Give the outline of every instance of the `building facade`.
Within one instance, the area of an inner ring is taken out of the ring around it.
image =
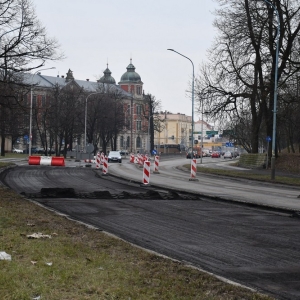
[[[33,106],[38,105],[42,107],[49,97],[51,92],[55,86],[72,89],[75,88],[82,89],[85,95],[82,99],[83,104],[85,101],[85,108],[89,104],[87,100],[89,95],[95,94],[99,94],[99,85],[102,85],[102,89],[104,93],[110,89],[121,95],[121,100],[123,108],[123,112],[119,118],[125,117],[123,129],[118,134],[116,150],[126,150],[129,152],[145,152],[147,147],[148,135],[149,106],[144,96],[143,89],[143,83],[139,74],[136,71],[131,59],[130,62],[117,85],[108,67],[105,69],[103,77],[96,81],[84,80],[79,80],[74,77],[73,72],[69,69],[66,76],[58,76],[56,77],[44,75],[40,73],[33,74],[25,74],[24,80],[28,85],[33,85],[32,94],[28,94],[27,101],[27,107],[32,102]],[[86,136],[84,133],[84,128],[82,128],[82,134],[80,138],[76,140],[76,145],[69,145],[73,148],[77,146],[83,151],[86,144]],[[33,125],[32,138],[32,145],[40,145],[39,136]],[[97,146],[101,149],[101,143]],[[108,150],[112,150],[109,145]]]
[[[191,116],[186,116],[188,115],[178,113],[176,114],[166,111],[158,114],[159,119],[162,120],[161,125],[159,131],[155,131],[154,138],[154,143],[160,151],[165,153],[170,151],[170,147],[173,147],[179,145],[179,151],[186,151],[190,145],[191,141],[192,120]]]

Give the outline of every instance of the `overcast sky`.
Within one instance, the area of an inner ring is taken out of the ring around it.
[[[119,0],[104,1],[100,0],[33,0],[37,16],[41,23],[46,27],[48,36],[57,38],[66,57],[63,61],[54,63],[50,61],[45,67],[56,67],[56,70],[44,70],[42,74],[53,76],[66,74],[69,68],[73,71],[75,79],[95,81],[103,76],[107,63],[111,72],[117,83],[125,72],[131,58],[134,65],[144,84],[144,92],[153,94],[162,103],[162,110],[167,110],[173,113],[184,113],[188,115],[192,115],[192,102],[186,92],[189,88],[192,76],[192,65],[190,61],[175,53],[166,49],[171,48],[190,58],[194,62],[196,76],[199,71],[199,65],[206,60],[207,52],[212,43],[215,33],[212,23],[214,18],[213,13],[216,3],[212,0],[186,0],[182,1],[166,0],[133,0],[129,1]],[[199,119],[195,111],[195,120]],[[197,105],[195,101],[195,110]]]

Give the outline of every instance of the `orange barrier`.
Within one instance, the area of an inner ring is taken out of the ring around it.
[[[29,165],[40,165],[40,158],[42,157],[38,156],[29,156],[29,157],[28,161]]]

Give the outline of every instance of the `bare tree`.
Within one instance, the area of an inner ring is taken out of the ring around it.
[[[214,25],[219,33],[209,54],[210,62],[202,68],[201,75],[197,80],[197,92],[199,100],[204,102],[205,110],[221,119],[229,114],[241,119],[250,110],[251,118],[251,152],[258,153],[259,137],[262,129],[266,128],[265,136],[271,136],[273,123],[275,71],[276,67],[276,44],[277,26],[275,14],[273,8],[264,1],[234,0],[218,0],[220,7],[216,12],[216,18]],[[278,72],[279,86],[283,85],[291,76],[300,69],[299,51],[300,9],[296,0],[272,0],[273,5],[277,8],[281,30],[278,43],[279,49],[279,59]]]
[[[46,31],[37,18],[32,2],[29,0],[7,0],[0,3],[0,69],[5,70],[5,72],[21,72],[33,70],[41,67],[45,65],[46,61],[53,60],[57,60],[63,58],[63,55],[57,52],[59,46],[56,40],[47,36]]]
[[[56,40],[47,37],[46,30],[40,23],[36,17],[32,2],[29,0],[0,0],[0,91],[1,89],[0,105],[1,115],[7,115],[6,109],[12,109],[11,105],[13,102],[17,103],[21,100],[15,96],[22,85],[22,72],[36,69],[45,65],[48,60],[57,60],[63,58],[63,55],[57,52],[59,46]],[[8,134],[5,128],[4,119],[2,117],[0,123],[2,142],[1,147],[1,153],[4,154],[4,150],[5,138]],[[16,92],[11,92],[13,88]]]
[[[55,146],[55,151],[56,155],[59,155],[62,148],[64,156],[66,156],[67,150],[67,145],[72,145],[74,135],[78,135],[82,133],[82,125],[80,133],[75,129],[79,127],[75,124],[77,124],[78,120],[78,116],[82,116],[82,103],[84,103],[84,94],[83,89],[76,84],[71,81],[69,84],[63,87],[57,86],[54,87],[52,93],[51,101],[48,105],[48,109],[44,110],[42,107],[42,112],[48,112],[46,117],[47,123],[43,129],[44,130],[48,129],[48,134],[45,135],[50,138],[50,147]]]
[[[143,111],[144,117],[149,121],[148,128],[145,130],[149,130],[150,138],[150,150],[155,148],[154,147],[154,131],[161,132],[161,124],[164,120],[160,118],[158,113],[161,109],[161,101],[156,99],[156,97],[148,93],[148,94],[144,95],[144,101],[147,105],[147,109],[145,106]]]
[[[117,146],[117,139],[120,132],[121,132],[124,125],[124,118],[122,117],[124,113],[123,105],[124,97],[124,91],[113,85],[99,83],[96,92],[89,97],[87,105],[87,139],[89,143],[93,143],[95,151],[96,151],[101,142],[104,153],[108,145],[110,142],[112,150],[116,150]]]

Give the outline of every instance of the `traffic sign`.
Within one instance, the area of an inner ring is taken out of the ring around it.
[[[267,136],[266,139],[267,142],[270,142],[271,141],[271,137],[269,136]]]
[[[158,154],[157,153],[157,152],[154,148],[152,151],[153,156],[154,155]]]
[[[226,147],[233,147],[234,146],[233,143],[229,142],[226,142],[225,146],[226,144]]]
[[[213,134],[215,134],[213,135],[218,134],[218,131],[206,131],[207,136],[208,135]]]

